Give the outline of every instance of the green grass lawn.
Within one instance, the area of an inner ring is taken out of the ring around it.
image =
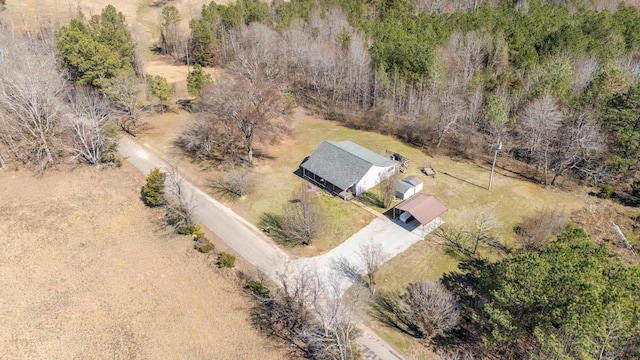
[[[352,140],[357,140],[357,132],[340,126],[328,121],[321,120],[297,113],[292,122],[292,135],[282,140],[279,144],[268,148],[266,156],[259,158],[253,170],[255,186],[249,195],[230,204],[232,209],[260,227],[263,214],[282,214],[282,209],[292,197],[300,186],[312,185],[295,173],[299,168],[300,163],[315,150],[323,140],[344,140],[345,134],[350,134]],[[311,245],[306,247],[284,247],[287,251],[297,256],[314,256],[327,252],[334,248],[370,222],[374,216],[356,205],[318,190],[317,195],[321,206],[325,213],[328,221],[319,238],[313,241]]]
[[[513,245],[514,234],[513,229],[523,218],[548,205],[571,212],[583,206],[586,194],[578,196],[574,193],[545,188],[521,179],[517,175],[499,168],[500,156],[491,192],[487,190],[490,167],[451,159],[443,156],[429,157],[423,151],[400,142],[389,136],[350,129],[330,121],[319,119],[305,114],[300,110],[295,113],[292,122],[292,134],[277,145],[268,148],[266,156],[258,160],[254,172],[257,187],[247,196],[231,203],[232,208],[258,225],[262,216],[266,213],[281,214],[283,206],[291,199],[297,188],[310,183],[294,173],[306,156],[310,155],[323,140],[339,141],[350,140],[382,155],[385,150],[399,153],[412,161],[403,176],[415,175],[424,180],[424,192],[434,195],[449,208],[442,218],[448,225],[458,228],[479,216],[479,212],[491,212],[497,220],[496,234],[508,244]],[[372,215],[355,205],[324,193],[319,193],[320,201],[330,220],[322,236],[309,247],[299,247],[288,249],[291,253],[301,256],[317,255],[330,250],[356,232],[372,219]],[[424,253],[425,243],[415,246],[384,267],[383,271],[396,274],[393,282],[408,282],[423,277],[437,279],[442,273],[455,267],[455,259],[441,259],[441,250],[436,256],[441,266],[434,266],[430,258],[417,254],[420,261],[413,269],[414,252]],[[423,175],[420,170],[426,164],[430,164],[438,174],[433,178]],[[360,200],[382,214],[386,210],[374,205],[377,189],[371,191],[373,201]]]
[[[281,194],[290,194],[303,180],[292,174],[304,157],[310,155],[323,140],[341,141],[351,140],[377,153],[383,153],[385,149],[398,153],[410,159],[411,163],[404,176],[415,175],[424,181],[424,192],[435,196],[450,209],[442,216],[447,226],[460,228],[483,212],[491,212],[497,220],[496,234],[509,246],[515,245],[513,228],[525,217],[546,206],[560,209],[568,214],[583,207],[588,198],[588,194],[563,191],[534,184],[500,168],[500,156],[491,192],[487,190],[490,166],[458,161],[442,156],[429,156],[419,149],[404,144],[388,136],[349,129],[332,122],[298,114],[294,131],[294,136],[275,148],[269,150],[272,160],[262,162],[259,167],[260,187],[245,201],[252,204],[253,216],[280,209],[287,198]],[[456,270],[459,260],[446,254],[440,240],[431,234],[425,239],[383,265],[378,276],[378,290],[401,290],[410,282],[425,280],[437,281],[445,272]],[[294,248],[292,252],[298,255],[312,255],[329,250],[343,241],[371,220],[371,215],[356,206],[326,195],[321,197],[334,225],[334,230],[317,241],[312,249]],[[370,324],[381,336],[412,358],[430,358],[434,355],[418,340],[371,320]],[[382,214],[387,210],[376,206],[377,189],[372,189],[370,197],[359,200]],[[433,178],[423,175],[420,170],[426,164],[430,164],[438,174]]]
[[[307,115],[301,110],[296,110],[292,120],[292,135],[283,139],[279,144],[262,148],[267,154],[258,158],[252,172],[256,184],[251,193],[240,199],[222,198],[224,202],[240,215],[257,226],[261,226],[261,218],[266,214],[281,214],[283,206],[294,197],[295,190],[310,184],[295,173],[306,156],[310,156],[323,140],[339,141],[350,140],[380,154],[387,150],[398,153],[410,159],[411,163],[404,176],[415,175],[424,181],[424,193],[433,194],[450,209],[442,217],[448,227],[460,228],[472,220],[481,212],[491,212],[497,220],[496,234],[510,246],[514,245],[513,227],[525,217],[546,206],[563,210],[567,215],[582,208],[592,200],[585,192],[571,192],[541,187],[500,168],[505,159],[498,158],[498,167],[494,178],[492,191],[487,190],[490,164],[479,165],[442,156],[429,156],[419,149],[404,144],[388,136],[349,129],[336,123]],[[431,235],[383,265],[378,274],[378,291],[403,289],[408,283],[423,280],[437,280],[445,273],[456,269],[458,260],[446,254],[440,240]],[[321,236],[308,247],[284,248],[295,256],[315,256],[331,250],[371,221],[374,215],[356,205],[318,191],[318,199],[329,220]],[[384,338],[412,358],[431,358],[430,352],[417,340],[369,319],[371,326]],[[208,177],[217,174],[201,164],[187,163],[182,167],[194,182],[204,188]],[[141,140],[152,141],[155,145],[167,143],[164,150],[171,149],[170,140],[175,136],[168,132],[163,139],[151,131],[147,135],[141,136]],[[376,206],[377,189],[372,189],[370,199],[359,199],[381,214],[387,210]],[[175,116],[168,116],[156,126],[164,129],[177,125]],[[434,179],[419,172],[425,164],[429,164],[437,171]]]

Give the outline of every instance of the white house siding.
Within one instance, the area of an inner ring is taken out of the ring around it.
[[[416,187],[409,187],[404,193],[398,192],[396,193],[396,197],[397,197],[402,200],[406,200],[407,199],[416,193],[417,191]]]
[[[376,185],[382,180],[389,177],[394,173],[395,165],[387,167],[381,167],[373,165],[367,172],[358,183],[355,184],[355,196],[359,195],[365,192]]]

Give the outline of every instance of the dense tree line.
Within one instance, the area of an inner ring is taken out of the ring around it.
[[[447,274],[442,281],[460,299],[462,314],[461,331],[452,334],[469,347],[475,343],[475,352],[494,355],[504,359],[520,359],[524,357],[567,359],[631,359],[639,357],[640,333],[640,289],[638,279],[640,267],[626,267],[619,257],[603,246],[596,246],[581,228],[568,227],[556,239],[531,252],[526,251],[494,263],[476,259],[465,261],[459,267],[464,271]]]
[[[58,29],[56,33],[56,54],[60,61],[68,80],[74,83],[93,87],[106,96],[117,111],[117,122],[122,129],[132,134],[137,132],[137,122],[140,115],[142,90],[141,80],[144,76],[140,59],[136,54],[134,42],[123,14],[111,5],[107,5],[99,15],[95,15],[86,21],[83,14],[79,13],[77,18],[71,20],[69,24]],[[153,88],[162,102],[166,101],[168,84],[162,84]]]
[[[80,85],[74,86],[67,81],[58,67],[54,52],[49,43],[34,38],[30,39],[0,32],[0,167],[11,160],[30,165],[40,172],[57,165],[69,158],[92,165],[117,161],[117,134],[113,121],[115,112],[109,103],[93,89]]]
[[[123,14],[119,12],[111,4],[103,9],[100,15],[94,15],[86,22],[81,18],[71,20],[70,24],[59,29],[57,36],[57,53],[72,80],[85,85],[90,85],[100,88],[106,87],[111,79],[116,78],[119,74],[134,73],[136,64],[134,45]]]
[[[434,149],[440,148],[468,158],[482,155],[500,139],[505,146],[503,152],[530,165],[531,176],[549,185],[566,174],[599,182],[635,175],[638,159],[633,150],[634,127],[618,125],[625,120],[611,119],[622,114],[614,109],[640,78],[640,62],[637,55],[640,50],[640,12],[632,6],[600,11],[584,2],[510,1],[463,1],[447,2],[430,0],[376,1],[331,1],[297,0],[270,7],[254,0],[243,0],[232,6],[212,4],[203,7],[201,17],[191,21],[191,60],[205,66],[216,64],[240,71],[249,78],[263,77],[283,91],[294,95],[298,103],[319,110],[328,118],[337,119],[355,127],[392,134],[414,145]],[[629,104],[625,111],[630,118],[637,114],[637,108]]]

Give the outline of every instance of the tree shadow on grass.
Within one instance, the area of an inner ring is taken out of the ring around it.
[[[451,174],[447,172],[442,172],[442,174],[446,175],[452,178],[456,179],[460,181],[486,190],[487,188],[486,186],[482,186],[470,181]]]
[[[614,192],[608,199],[619,203],[624,206],[633,207],[640,207],[640,198],[636,197],[631,194],[623,192]],[[597,197],[603,199],[607,199],[602,197],[599,193],[593,192],[589,192],[588,195],[593,197]]]
[[[283,229],[283,217],[280,215],[272,213],[263,213],[260,218],[259,226],[277,243],[284,246],[291,247],[296,245],[290,241]]]
[[[388,327],[399,331],[414,338],[421,338],[419,331],[411,325],[409,320],[400,307],[400,295],[396,292],[391,291],[387,292],[382,291],[377,294],[369,312],[372,317]]]
[[[363,269],[360,268],[353,263],[349,262],[348,258],[342,257],[332,259],[330,265],[332,270],[339,274],[341,276],[346,278],[355,284],[361,285],[367,287],[368,287],[368,283],[365,280],[361,274],[363,273]]]
[[[383,202],[378,195],[369,191],[359,195],[358,195],[356,199],[365,205],[371,207],[384,208],[384,204]]]
[[[217,195],[224,199],[234,201],[241,197],[229,187],[222,182],[218,179],[213,179],[208,182],[207,187],[213,191]]]

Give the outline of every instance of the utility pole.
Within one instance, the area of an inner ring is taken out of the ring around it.
[[[493,160],[491,170],[489,182],[488,190],[491,191],[492,183],[495,167],[498,152],[502,147],[501,136],[499,136],[497,140],[497,143],[495,148]]]

